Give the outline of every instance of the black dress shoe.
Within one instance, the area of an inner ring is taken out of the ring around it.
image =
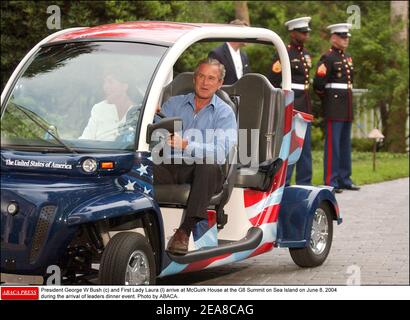
[[[344,186],[343,189],[349,190],[356,191],[360,190],[360,187],[355,185],[356,184],[352,184],[348,186]]]
[[[334,192],[337,193],[342,193],[343,191],[343,189],[338,188],[334,188]]]

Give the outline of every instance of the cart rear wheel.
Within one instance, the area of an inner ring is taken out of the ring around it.
[[[291,248],[289,249],[291,257],[296,264],[301,267],[315,267],[324,263],[330,251],[333,235],[333,218],[331,209],[327,203],[322,202],[318,208],[315,211],[312,224],[311,235],[309,243],[305,248]]]
[[[156,272],[155,261],[151,246],[143,235],[133,232],[122,232],[117,234],[110,240],[103,253],[100,266],[99,275],[100,285],[144,285],[155,284]]]

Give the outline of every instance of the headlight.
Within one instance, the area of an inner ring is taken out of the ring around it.
[[[19,208],[17,203],[13,201],[12,203],[11,201],[7,207],[7,211],[9,214],[13,216],[17,214],[19,209]]]
[[[90,158],[85,160],[84,160],[82,164],[82,169],[87,173],[91,173],[96,171],[97,167],[97,163],[95,159]]]

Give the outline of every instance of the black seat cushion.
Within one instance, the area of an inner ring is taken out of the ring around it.
[[[254,168],[244,167],[238,169],[236,179],[235,185],[238,187],[251,188],[262,191],[266,191],[271,185],[272,179],[281,167],[283,162],[281,158],[278,158],[274,160],[268,160],[260,164],[258,168]]]
[[[237,178],[236,176],[235,186],[240,187],[252,188],[255,189],[265,191],[267,187],[267,179],[266,174],[259,172],[254,173],[253,169],[247,168],[239,168],[238,171]]]
[[[275,159],[279,156],[283,133],[285,94],[281,89],[274,88],[269,81],[264,75],[251,73],[246,74],[233,85],[225,85],[221,88],[231,97],[238,97],[239,103],[238,109],[239,129],[245,129],[246,137],[246,149],[248,156],[257,154],[259,163],[269,160]],[[259,129],[259,136],[258,143],[252,143],[252,129]],[[242,165],[248,165],[245,163],[239,163]],[[240,148],[245,147],[245,145],[241,145]]]
[[[160,185],[155,185],[155,198],[160,205],[166,206],[170,206],[185,207],[187,204],[191,188],[191,184],[164,184]],[[222,191],[211,198],[210,204],[211,206],[219,204],[223,193]]]

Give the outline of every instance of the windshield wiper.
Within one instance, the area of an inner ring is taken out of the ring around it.
[[[35,116],[31,115],[32,111],[28,110],[24,107],[15,103],[16,102],[12,102],[13,105],[20,111],[24,114],[31,120],[57,141],[62,146],[68,151],[71,153],[77,153],[76,151],[62,141],[57,135],[52,132],[45,126],[39,121],[34,117],[38,117],[38,115],[34,113]]]

